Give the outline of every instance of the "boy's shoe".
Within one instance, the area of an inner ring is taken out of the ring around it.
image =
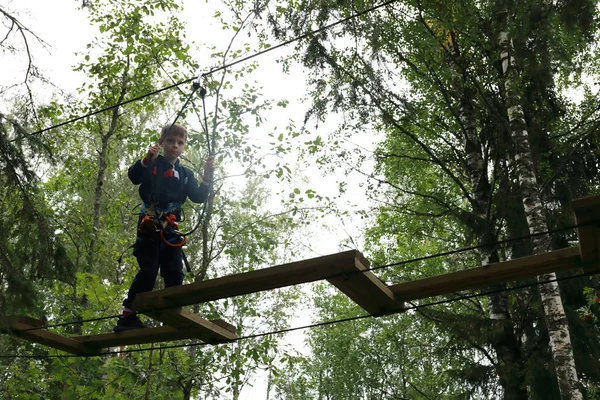
[[[119,316],[117,323],[113,329],[114,332],[120,332],[128,330],[147,328],[147,327],[139,318],[136,314],[132,313],[132,314],[123,315]]]

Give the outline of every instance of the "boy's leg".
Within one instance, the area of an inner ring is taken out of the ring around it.
[[[123,314],[119,319],[113,331],[117,332],[132,329],[142,328],[146,327],[140,320],[131,308],[133,301],[138,293],[152,291],[158,273],[159,255],[159,244],[150,239],[137,237],[133,253],[138,262],[139,270],[133,280],[129,290],[127,298],[123,301]]]
[[[136,295],[143,292],[152,291],[158,274],[159,262],[159,244],[152,240],[138,237],[134,246],[133,254],[136,258],[139,266],[139,270],[132,282],[127,297],[122,304],[126,307],[130,308]]]
[[[165,287],[178,286],[182,284],[184,279],[182,256],[182,247],[172,247],[164,245],[160,255],[161,271],[161,275],[164,281]]]

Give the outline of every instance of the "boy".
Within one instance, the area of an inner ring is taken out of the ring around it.
[[[144,159],[138,161],[128,169],[128,175],[133,184],[140,184],[139,194],[143,202],[138,223],[138,231],[133,253],[139,263],[139,270],[130,287],[127,298],[123,302],[124,310],[113,330],[117,332],[146,327],[131,307],[136,294],[152,290],[160,268],[165,287],[181,285],[184,277],[182,265],[182,237],[178,236],[173,222],[181,219],[181,205],[189,198],[192,202],[199,203],[206,201],[209,193],[209,186],[214,166],[213,156],[205,161],[202,183],[199,185],[192,171],[180,164],[179,157],[187,145],[187,132],[184,127],[175,124],[163,127],[158,143],[150,147]],[[158,155],[160,148],[163,148],[163,156]]]

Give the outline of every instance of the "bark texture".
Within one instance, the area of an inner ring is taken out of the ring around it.
[[[459,108],[459,116],[463,137],[463,141],[467,172],[472,194],[470,200],[471,207],[474,220],[473,229],[480,244],[490,244],[479,250],[481,265],[487,265],[499,261],[497,246],[493,245],[497,240],[497,236],[495,232],[496,217],[491,210],[492,201],[492,186],[489,179],[488,162],[477,128],[477,121],[474,104],[474,92],[468,84],[469,80],[461,65],[466,65],[456,40],[450,40],[449,45],[451,58],[456,65],[453,75],[460,99]],[[509,309],[508,294],[501,290],[506,288],[506,284],[495,285],[493,290],[497,292],[489,296],[489,314],[492,330],[489,336],[489,340],[497,355],[496,371],[506,400],[527,400],[527,395],[524,380],[524,374],[520,373],[522,367],[520,345],[515,332]]]
[[[530,234],[538,234],[548,230],[542,201],[538,188],[534,163],[528,137],[527,126],[521,105],[519,92],[520,80],[515,68],[516,62],[513,56],[513,49],[512,42],[507,33],[503,31],[500,35],[500,43],[502,50],[502,70],[505,80],[506,104],[510,126],[510,131],[515,149],[515,166],[521,191],[523,205]],[[568,324],[557,282],[550,282],[539,285],[539,291],[543,305],[558,384],[562,400],[579,400],[583,398],[577,375]],[[550,249],[550,240],[548,235],[537,235],[532,238],[534,255],[546,252]],[[538,275],[538,282],[544,282],[555,279],[555,273]]]
[[[490,213],[492,191],[488,176],[487,164],[483,156],[482,146],[476,127],[476,120],[471,95],[469,89],[463,88],[460,107],[460,116],[464,137],[464,145],[469,176],[473,192],[473,197],[471,203],[476,223],[476,231],[479,243],[483,244],[496,242],[494,217]],[[496,370],[501,384],[504,390],[504,399],[528,399],[520,364],[521,358],[519,342],[516,337],[509,310],[508,297],[506,291],[500,291],[489,296],[489,317],[492,322],[493,332],[490,339],[497,356]],[[499,261],[498,252],[495,246],[491,245],[480,249],[481,264],[485,265]],[[507,286],[503,284],[493,289],[502,289]]]

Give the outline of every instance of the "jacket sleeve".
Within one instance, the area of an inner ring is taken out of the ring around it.
[[[208,197],[209,191],[209,186],[203,183],[199,184],[192,171],[186,168],[186,172],[187,182],[186,186],[187,190],[187,196],[192,202],[197,203],[201,203],[205,202]]]
[[[130,167],[129,168],[128,172],[128,176],[132,183],[136,185],[141,184],[143,180],[144,175],[147,171],[149,167],[144,167],[140,159],[137,162]]]

